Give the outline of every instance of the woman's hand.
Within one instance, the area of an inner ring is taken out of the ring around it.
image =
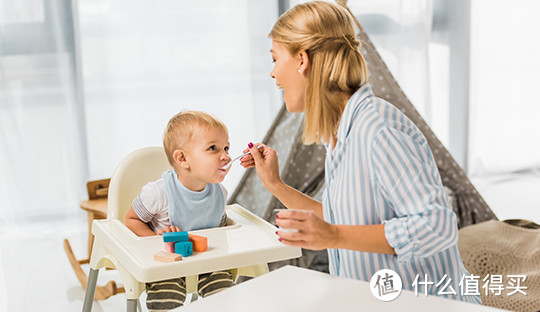
[[[283,243],[288,245],[305,248],[313,250],[319,250],[331,248],[337,244],[339,239],[338,228],[335,226],[326,222],[311,211],[289,211],[285,210],[279,212],[276,216],[275,222],[279,227],[289,229],[287,230],[279,230],[277,233]],[[298,232],[290,231],[290,229],[298,230]]]
[[[279,171],[278,157],[275,150],[265,145],[258,143],[254,145],[250,142],[249,148],[242,151],[245,153],[249,151],[249,154],[241,158],[241,164],[245,169],[255,167],[258,175],[264,187],[276,197],[284,206],[288,208],[313,211],[318,215],[322,217],[322,203],[316,200],[285,184],[280,178]]]
[[[258,175],[262,182],[264,187],[270,191],[282,182],[279,173],[278,157],[275,150],[263,144],[257,143],[255,145],[251,144],[251,148],[243,150],[244,153],[250,150],[250,154],[240,158],[241,164],[245,169],[255,167]],[[258,148],[259,146],[263,147]]]
[[[180,228],[176,226],[171,225],[161,229],[157,230],[156,233],[157,235],[161,235],[166,232],[181,232],[181,230]]]

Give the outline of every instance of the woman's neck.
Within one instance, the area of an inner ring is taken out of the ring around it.
[[[341,118],[348,102],[350,98],[352,95],[345,92],[339,94],[339,97],[343,104],[343,109],[337,123],[338,128],[336,130],[334,134],[333,132],[331,146],[332,144],[332,149],[333,151],[337,143],[337,134]]]

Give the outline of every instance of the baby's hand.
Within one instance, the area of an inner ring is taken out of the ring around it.
[[[165,232],[180,232],[182,231],[179,227],[171,225],[171,226],[166,227],[162,229],[157,230],[157,235],[161,235]]]

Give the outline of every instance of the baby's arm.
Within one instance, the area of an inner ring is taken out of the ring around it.
[[[164,227],[166,228],[158,229],[156,232],[157,235],[162,235],[163,233],[170,232],[180,232],[182,231],[179,227],[171,225],[169,226]]]
[[[132,207],[128,212],[125,217],[125,225],[136,234],[139,236],[148,236],[161,235],[165,232],[179,232],[182,230],[175,226],[171,225],[166,227],[162,229],[158,229],[157,232],[154,232],[147,223],[143,222],[134,211]]]
[[[126,226],[136,234],[139,236],[153,236],[157,234],[152,230],[148,224],[140,220],[140,219],[136,213],[134,211],[132,206],[131,208],[126,215],[125,218],[124,222]]]

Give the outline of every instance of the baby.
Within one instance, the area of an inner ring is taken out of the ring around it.
[[[192,111],[183,111],[174,116],[168,123],[163,138],[164,150],[173,169],[164,172],[161,179],[146,184],[133,203],[132,207],[125,217],[125,224],[135,233],[140,236],[160,235],[164,232],[189,231],[224,226],[226,222],[225,204],[228,191],[220,184],[230,169],[220,169],[231,160],[229,156],[229,140],[227,128],[220,120],[204,112]],[[186,295],[185,278],[175,279],[147,284],[147,306],[149,310],[159,310],[170,309],[183,305]],[[219,271],[199,275],[198,293],[204,297],[234,285],[233,275],[226,271]]]

